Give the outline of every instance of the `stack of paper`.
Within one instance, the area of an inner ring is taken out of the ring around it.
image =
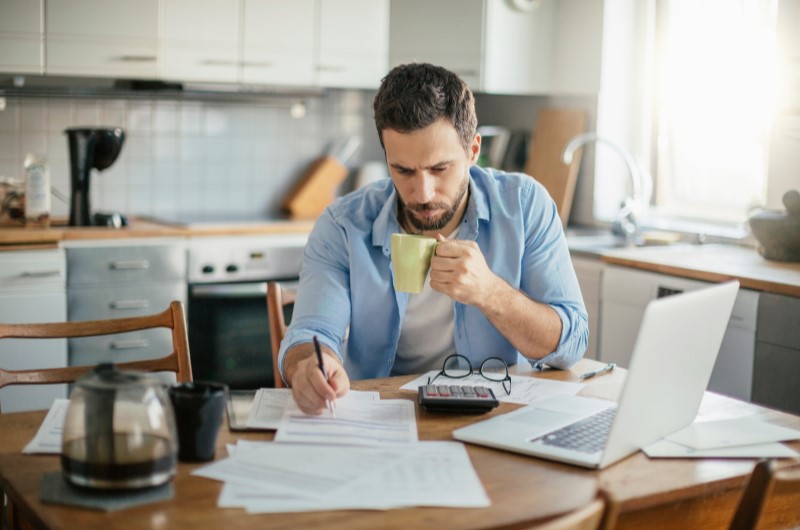
[[[454,442],[421,442],[388,446],[360,447],[348,446],[289,444],[239,441],[238,445],[230,449],[231,456],[194,471],[195,475],[225,482],[219,501],[219,507],[240,507],[252,513],[266,513],[350,509],[371,509],[380,510],[412,506],[487,507],[490,502],[462,444]]]
[[[645,454],[652,458],[690,457],[701,458],[716,457],[723,458],[763,458],[798,457],[798,452],[778,442],[790,440],[800,439],[800,431],[778,426],[753,417],[743,417],[734,419],[700,422],[695,423],[664,438],[644,448]]]
[[[387,509],[411,506],[484,507],[490,503],[463,445],[455,442],[418,442],[414,403],[409,400],[380,400],[378,393],[352,391],[336,402],[335,418],[328,410],[317,416],[304,414],[285,390],[263,389],[256,394],[247,425],[254,428],[276,428],[275,442],[241,442],[229,448],[229,457],[197,470],[193,474],[225,483],[218,501],[219,507],[239,507],[255,513],[350,509]]]

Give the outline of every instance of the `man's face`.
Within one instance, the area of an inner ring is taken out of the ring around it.
[[[468,169],[477,159],[480,148],[480,136],[476,135],[469,148],[465,150],[456,129],[445,119],[440,119],[426,128],[406,133],[402,133],[389,129],[383,130],[383,141],[390,175],[399,195],[405,218],[412,228],[435,235],[439,231],[450,232],[458,224],[465,209],[469,179]]]

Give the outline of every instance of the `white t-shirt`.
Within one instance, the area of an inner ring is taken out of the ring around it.
[[[430,274],[428,274],[422,292],[418,294],[410,294],[407,309],[403,320],[392,373],[396,375],[425,372],[431,370],[440,370],[446,357],[456,353],[454,335],[454,301],[448,296],[430,288]],[[458,229],[448,236],[448,239],[455,239]]]

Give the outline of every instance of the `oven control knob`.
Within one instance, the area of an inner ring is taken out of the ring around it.
[[[226,267],[226,271],[229,273],[234,273],[238,271],[238,266],[234,264],[230,264]]]
[[[204,265],[201,270],[203,274],[212,274],[214,271],[214,267],[211,265]]]

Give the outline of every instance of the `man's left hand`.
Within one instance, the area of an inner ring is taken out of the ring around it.
[[[431,288],[447,295],[458,302],[469,305],[476,305],[492,296],[501,280],[490,270],[478,245],[473,241],[448,240],[440,234],[435,254],[431,259],[430,280]]]

